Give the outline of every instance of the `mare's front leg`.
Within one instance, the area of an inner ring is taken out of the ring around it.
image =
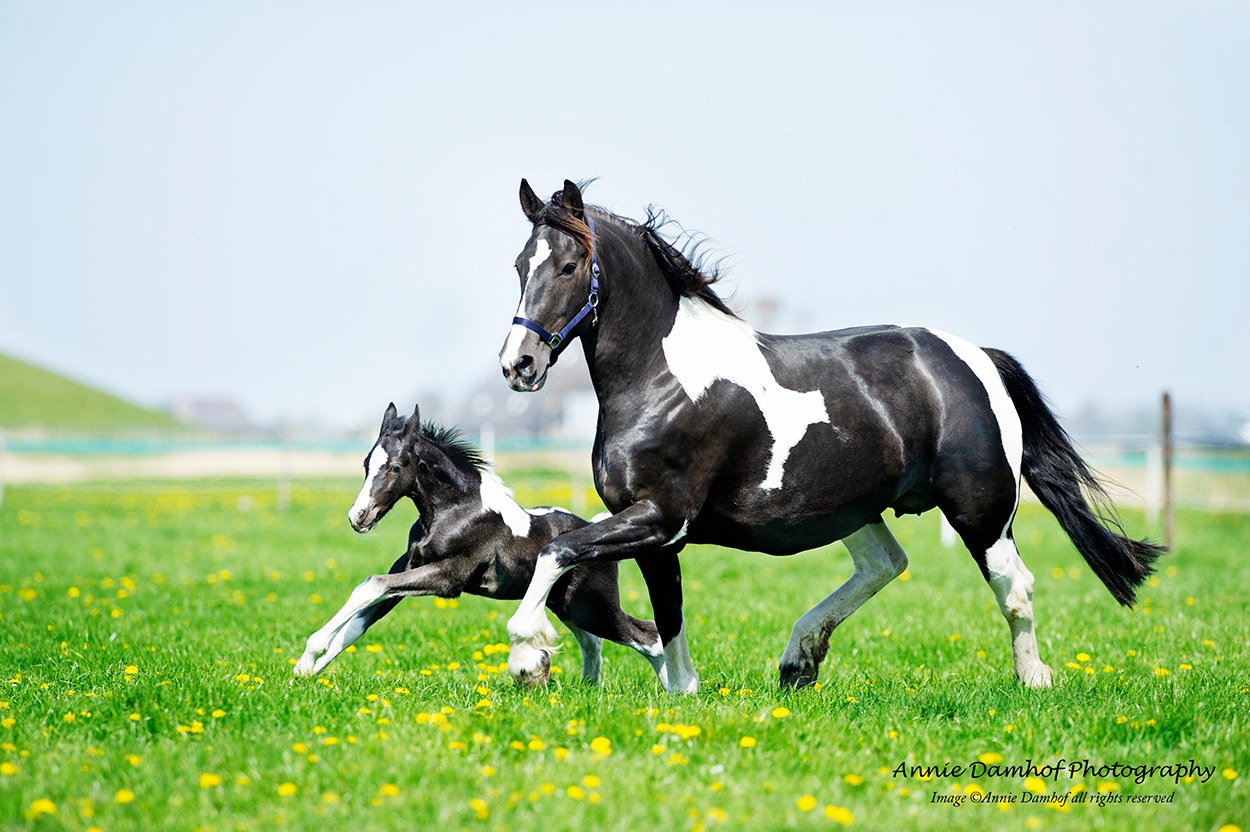
[[[674,538],[684,519],[667,517],[653,501],[643,500],[602,521],[560,535],[540,552],[531,583],[517,611],[507,624],[510,639],[509,672],[520,685],[544,685],[549,677],[551,652],[555,650],[556,634],[544,613],[550,592],[561,576],[578,563],[590,560],[620,560],[647,556]]]
[[[669,694],[696,693],[700,682],[689,653],[684,626],[680,562],[678,557],[679,547],[667,548],[653,557],[639,558],[637,562],[647,586],[664,655],[665,675],[661,677]]]
[[[346,623],[335,630],[330,630],[330,624],[343,615],[346,605],[325,626],[309,637],[303,654],[293,669],[294,675],[304,677],[315,675],[321,671],[375,623],[390,612],[402,599],[396,598],[369,607],[347,619]],[[395,561],[388,574],[395,574],[406,570],[410,561],[410,555],[406,553]]]

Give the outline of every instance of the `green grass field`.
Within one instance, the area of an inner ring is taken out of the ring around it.
[[[965,551],[938,546],[936,515],[891,522],[913,565],[835,633],[819,689],[778,692],[775,667],[793,620],[850,573],[850,558],[838,546],[787,559],[692,546],[684,557],[691,647],[704,684],[696,696],[667,699],[642,659],[606,644],[604,684],[583,686],[577,647],[567,638],[549,690],[518,691],[506,676],[506,622],[514,606],[475,599],[407,601],[318,679],[292,681],[290,670],[308,634],[325,622],[364,575],[385,569],[402,548],[413,510],[404,503],[367,538],[352,534],[344,517],[358,484],[345,481],[297,486],[288,511],[276,512],[271,483],[105,484],[83,489],[9,487],[0,516],[0,826],[7,829],[500,829],[942,829],[968,827],[1067,830],[1143,828],[1214,830],[1250,824],[1250,670],[1246,610],[1248,516],[1181,513],[1177,546],[1132,612],[1118,608],[1043,510],[1025,505],[1016,526],[1023,557],[1037,576],[1036,608],[1043,658],[1056,669],[1056,687],[1040,693],[1020,689],[1012,677],[1008,634],[989,590]],[[894,776],[898,765],[1046,766],[1061,760],[1139,767],[1192,761],[1212,770],[1206,782],[1135,769],[1035,777],[1013,774]],[[528,505],[569,498],[556,482],[536,478],[517,494]],[[626,607],[650,615],[633,565],[623,569]],[[1066,797],[1065,803],[1021,802],[1022,795]]]
[[[0,428],[54,428],[74,430],[131,432],[155,429],[185,431],[186,427],[169,415],[137,406],[110,394],[11,357],[0,354]]]

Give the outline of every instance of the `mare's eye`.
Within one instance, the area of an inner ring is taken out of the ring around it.
[[[390,470],[392,474],[397,474],[401,473],[402,469],[400,465],[393,465]]]
[[[575,270],[577,266],[573,263],[568,263],[561,269],[561,274],[566,275],[571,275]]]

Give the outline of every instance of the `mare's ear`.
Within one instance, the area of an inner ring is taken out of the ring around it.
[[[540,213],[545,206],[542,200],[537,195],[524,177],[520,184],[520,201],[523,212],[532,223],[536,223]]]
[[[584,219],[584,205],[582,195],[577,185],[566,178],[561,196],[563,207],[580,220]]]
[[[379,431],[379,435],[385,434],[390,426],[398,416],[397,409],[393,402],[388,405],[383,417]]]

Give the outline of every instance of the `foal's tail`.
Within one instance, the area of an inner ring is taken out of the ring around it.
[[[1023,476],[1043,505],[1052,512],[1093,571],[1121,604],[1131,607],[1135,599],[1135,590],[1154,570],[1154,561],[1166,551],[1165,547],[1127,537],[1104,488],[1092,470],[1080,457],[1034,382],[1018,361],[1006,353],[995,349],[985,349],[999,373],[1020,417],[1023,435]]]

